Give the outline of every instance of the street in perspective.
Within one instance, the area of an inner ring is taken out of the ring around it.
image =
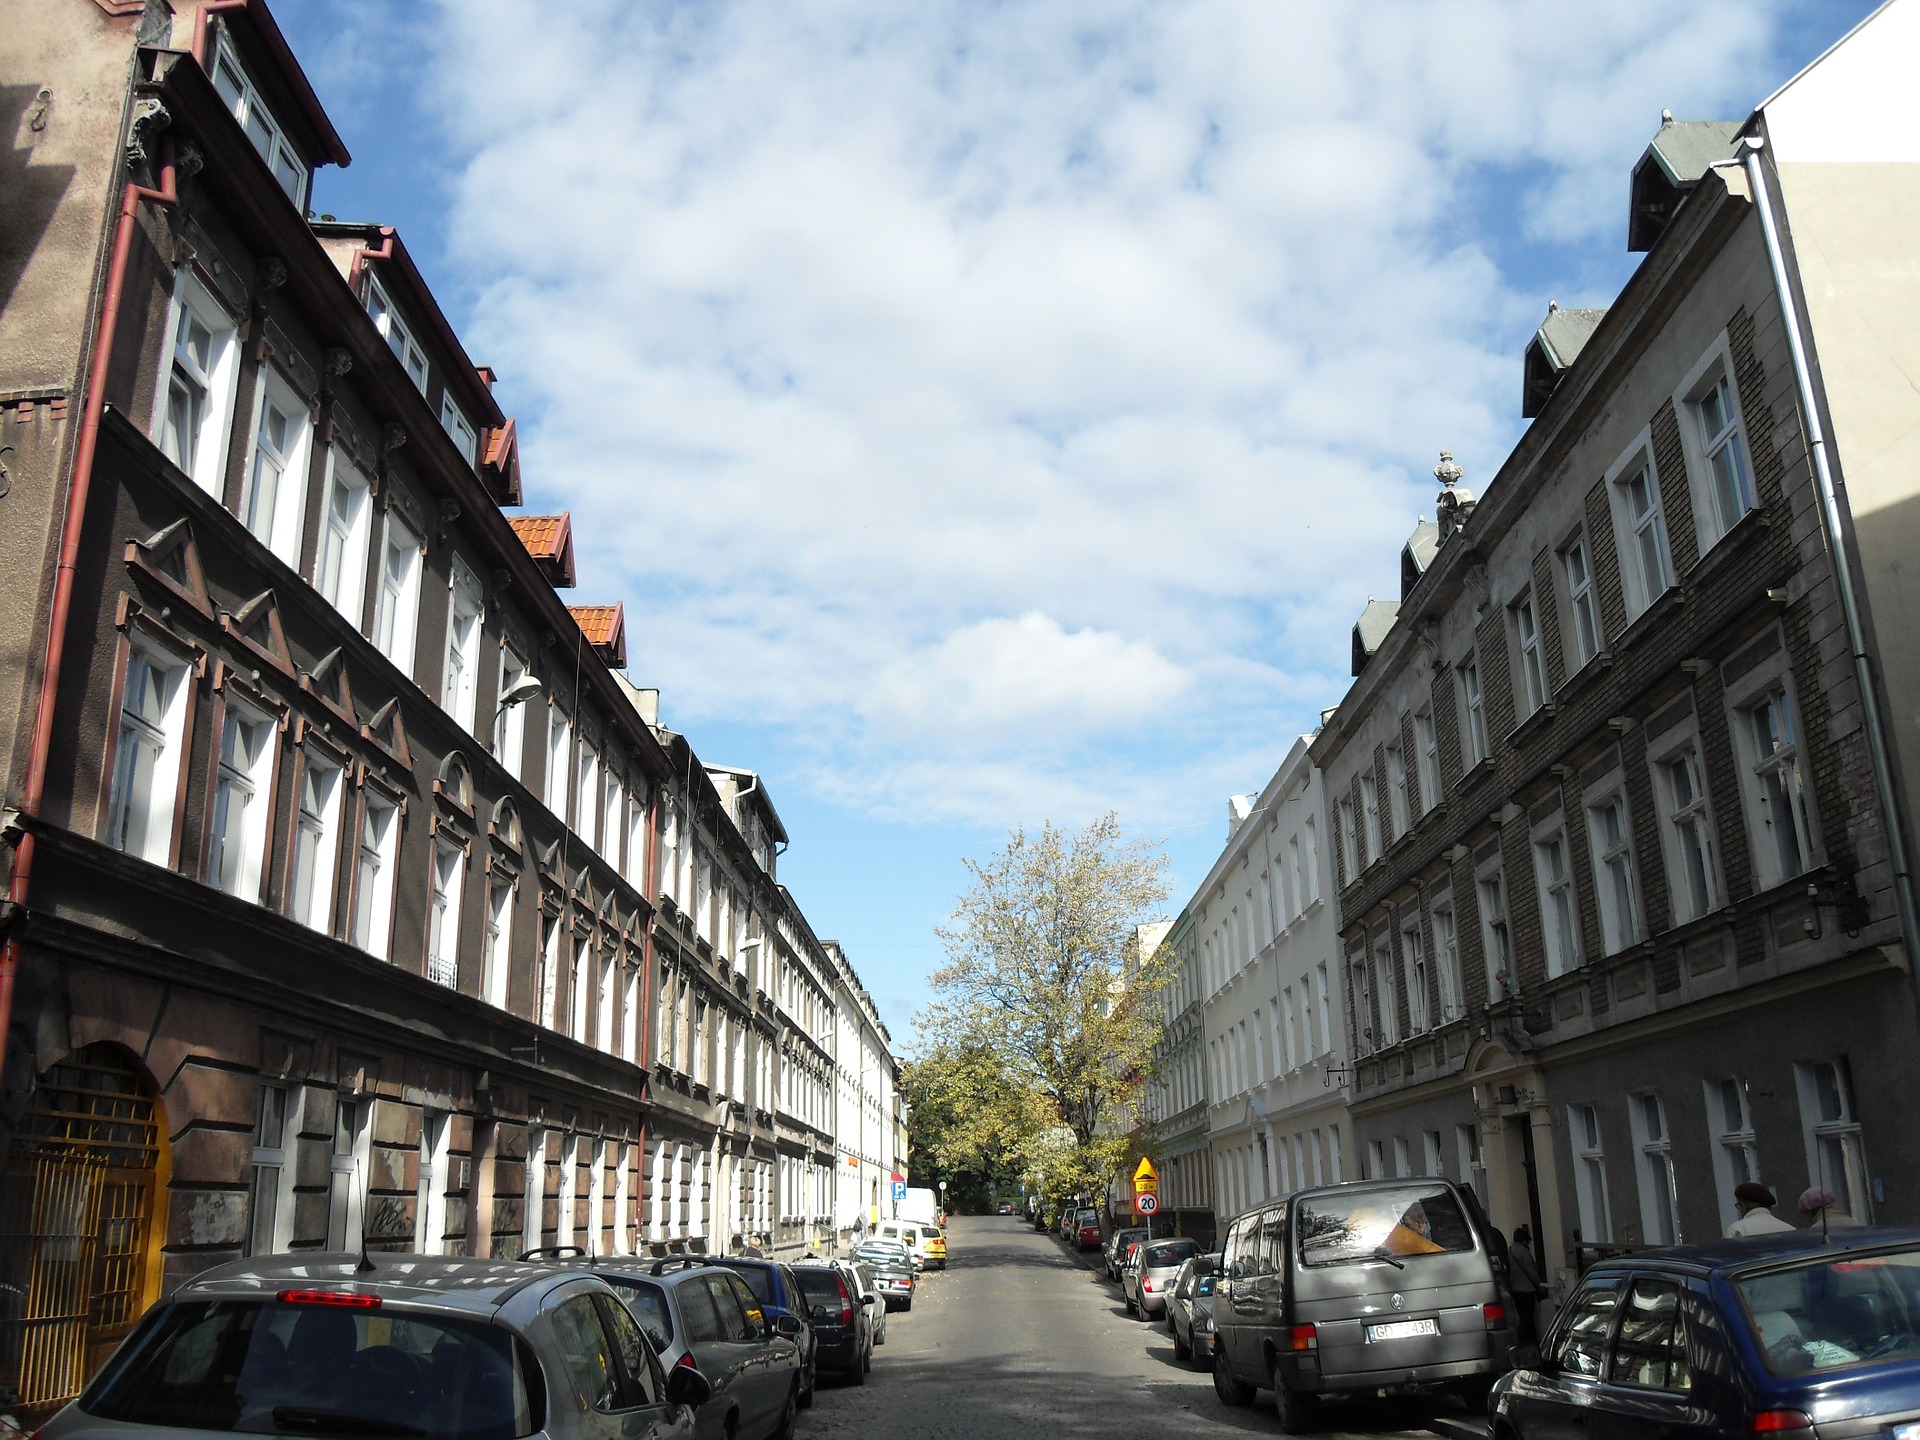
[[[0,0],[0,999],[0,1439],[656,1440],[1257,1434],[1536,1440],[1920,1440],[1920,594],[1920,0],[1703,0],[1694,6],[1058,1]]]

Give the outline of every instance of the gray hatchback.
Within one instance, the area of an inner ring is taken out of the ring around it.
[[[688,1369],[664,1372],[640,1327],[612,1290],[595,1277],[525,1263],[416,1256],[307,1255],[270,1257],[216,1267],[187,1282],[148,1313],[93,1382],[40,1432],[44,1440],[140,1440],[238,1432],[285,1436],[422,1437],[427,1440],[695,1440],[695,1410],[710,1394],[705,1378]]]

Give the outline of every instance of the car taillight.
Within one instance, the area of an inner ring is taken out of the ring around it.
[[[1152,1292],[1155,1287],[1150,1277],[1143,1277],[1141,1284],[1144,1292]]]
[[[1796,1410],[1783,1409],[1753,1412],[1748,1419],[1748,1434],[1756,1440],[1805,1440],[1810,1440],[1813,1433],[1811,1419],[1806,1413]]]
[[[1289,1349],[1295,1352],[1317,1352],[1317,1329],[1314,1324],[1290,1326],[1288,1333]]]
[[[278,1292],[276,1298],[282,1303],[293,1304],[338,1306],[349,1308],[372,1309],[381,1307],[381,1297],[373,1294],[316,1290],[289,1289]]]
[[[843,1306],[840,1321],[841,1325],[852,1325],[854,1312],[851,1302],[843,1299]]]
[[[1506,1307],[1498,1302],[1483,1305],[1483,1316],[1486,1329],[1490,1331],[1505,1328],[1508,1324],[1508,1313]]]
[[[677,1364],[677,1368],[685,1368],[698,1374],[698,1367],[691,1350],[683,1353]]]

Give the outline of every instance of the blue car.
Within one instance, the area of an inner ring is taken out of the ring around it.
[[[1540,1346],[1514,1350],[1516,1369],[1496,1382],[1488,1404],[1494,1440],[1920,1440],[1920,1232],[1846,1228],[1826,1237],[1804,1230],[1614,1257],[1586,1271]]]

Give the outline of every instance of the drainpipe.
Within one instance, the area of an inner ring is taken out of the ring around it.
[[[1762,161],[1764,138],[1750,135],[1745,141],[1744,165],[1754,196],[1788,343],[1819,499],[1818,512],[1836,578],[1874,772],[1876,796],[1884,818],[1910,980],[1920,1000],[1920,917],[1917,913],[1901,815],[1893,783],[1890,756],[1871,659],[1865,642],[1852,570],[1844,540],[1843,521],[1798,307],[1780,241],[1776,219]]]
[[[208,43],[213,18],[221,12],[242,10],[248,7],[250,0],[206,0],[200,6],[191,25],[190,52],[204,70],[208,69],[207,62]]]
[[[354,251],[349,267],[348,286],[358,298],[360,278],[367,260],[389,260],[393,257],[396,232],[392,227],[381,227],[382,243],[378,249],[362,246]]]
[[[43,799],[76,570],[104,406],[106,386],[140,202],[170,207],[178,202],[175,150],[171,134],[162,134],[159,189],[152,189],[130,181],[124,187],[88,377],[82,423],[68,494],[22,797],[19,808],[22,817],[37,817]],[[7,898],[12,923],[0,954],[0,1075],[4,1072],[15,984],[21,958],[23,917],[31,880],[36,841],[34,829],[24,826],[17,844]]]

